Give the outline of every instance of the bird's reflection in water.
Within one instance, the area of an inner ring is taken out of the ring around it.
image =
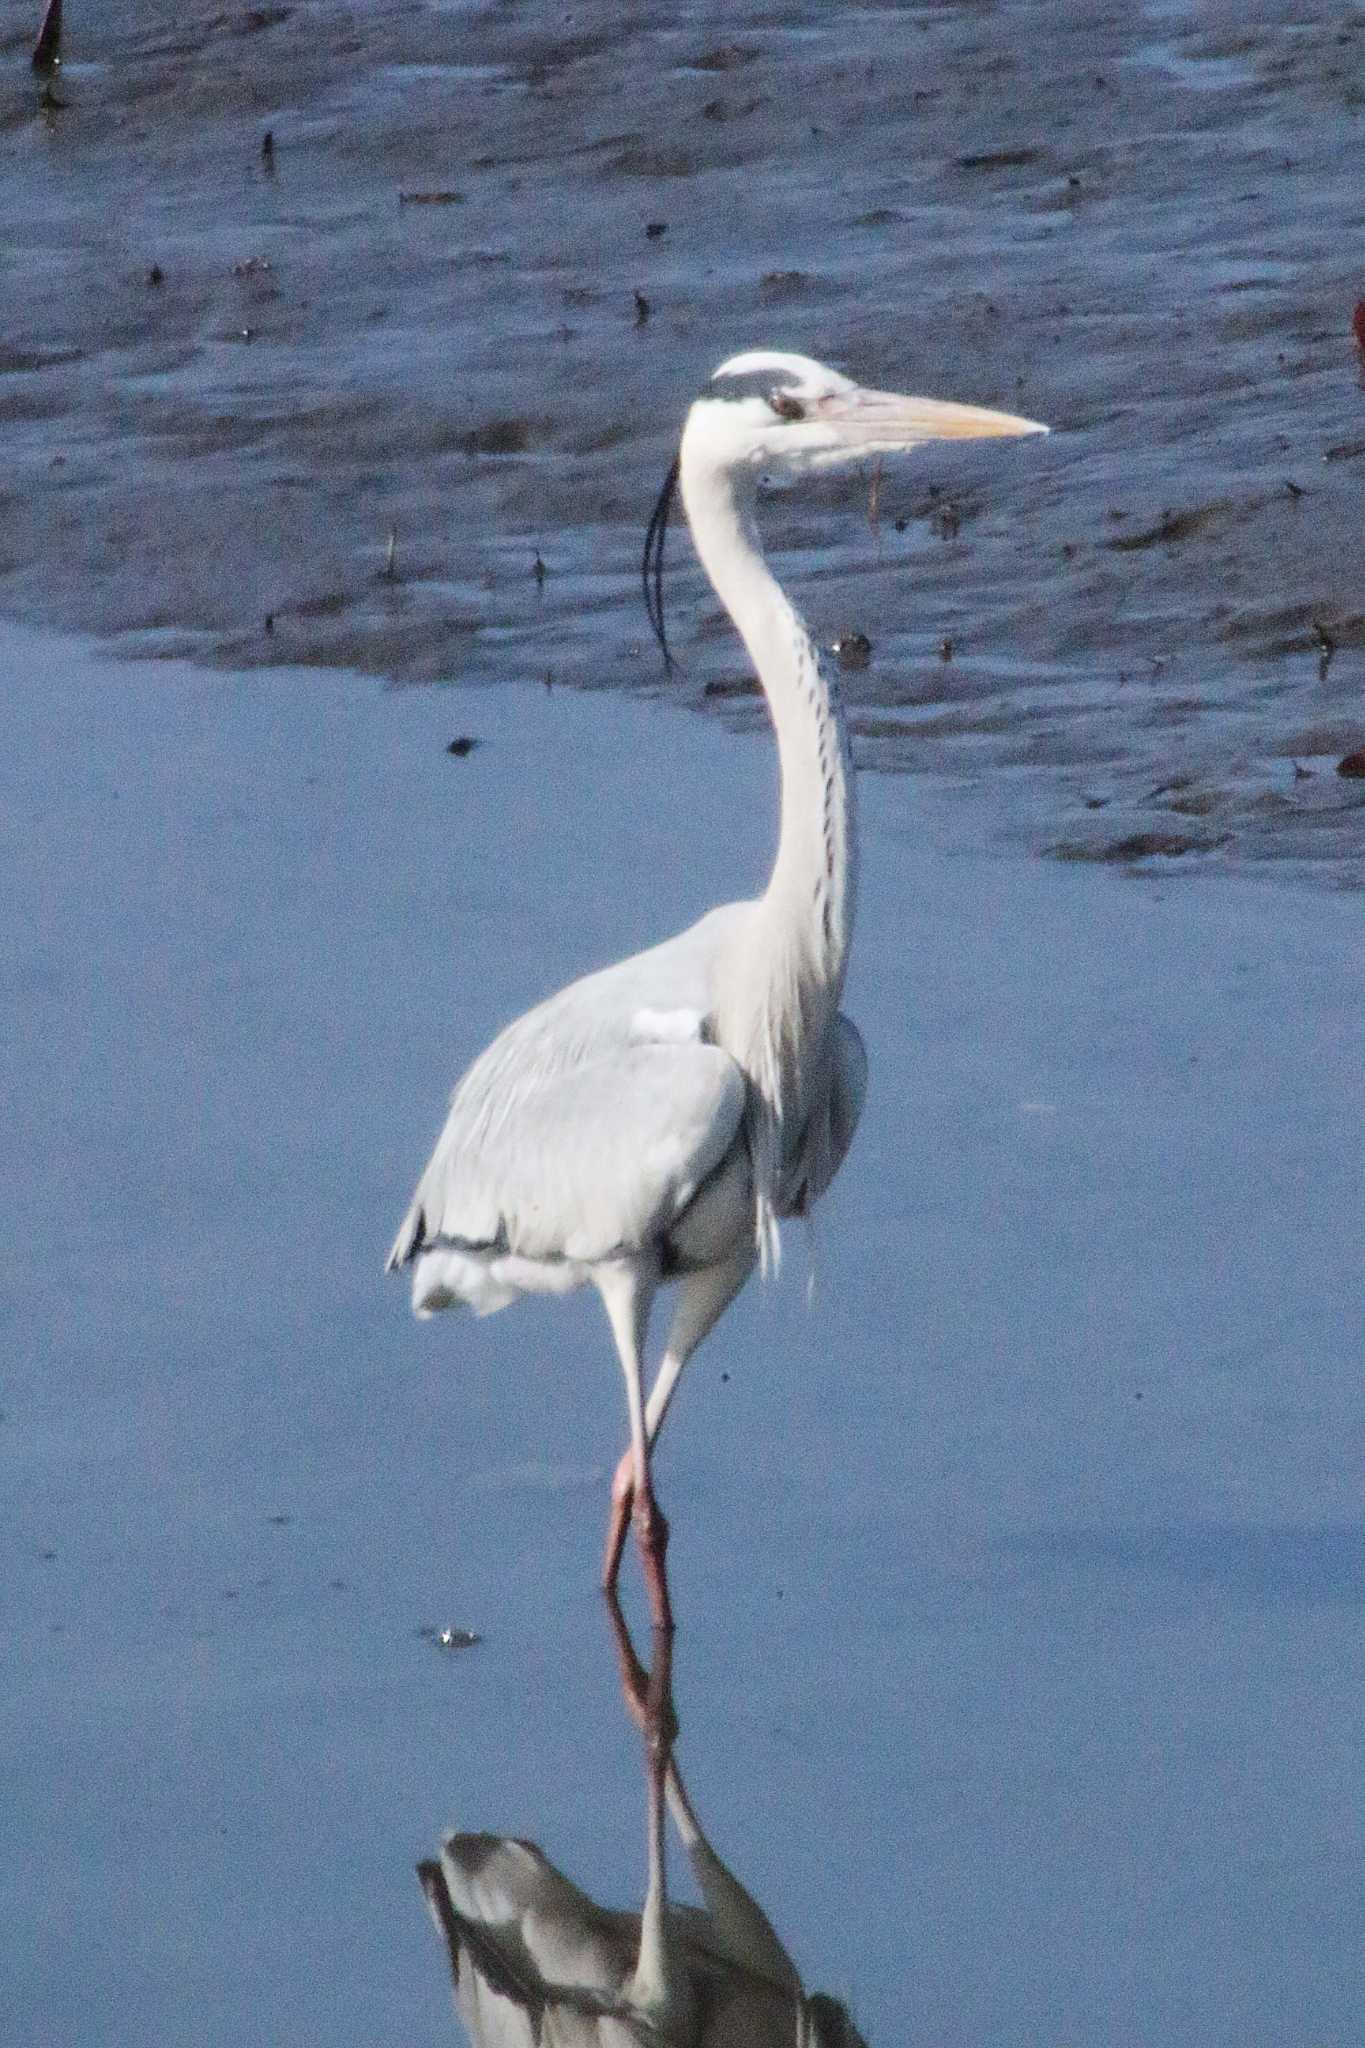
[[[670,1635],[655,1631],[649,1672],[638,1661],[618,1605],[609,1603],[627,1706],[645,1735],[650,1877],[640,1913],[600,1906],[553,1866],[534,1844],[485,1834],[452,1834],[438,1859],[418,1866],[429,1907],[448,1950],[457,2008],[475,2048],[843,2048],[867,2048],[844,2008],[832,1998],[804,1992],[797,1970],[760,1906],[711,1848],[691,1804],[674,1754]],[[669,1902],[666,1873],[666,1809],[683,1841],[703,1903],[697,1907]]]

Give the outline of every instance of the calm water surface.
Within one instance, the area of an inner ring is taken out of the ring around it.
[[[378,1267],[456,1070],[499,1020],[569,973],[675,925],[761,871],[769,834],[769,750],[664,707],[538,688],[398,694],[362,677],[98,663],[76,644],[7,637],[3,852],[13,897],[0,977],[10,1018],[4,1414],[7,1688],[6,2041],[451,2040],[448,1989],[412,1872],[451,1826],[531,1838],[592,1897],[638,1909],[644,1874],[640,1761],[595,1583],[608,1477],[625,1426],[618,1378],[592,1301],[418,1327]],[[960,840],[961,797],[877,777],[866,784],[866,897],[850,1003],[870,1042],[874,1085],[859,1145],[807,1248],[791,1233],[782,1284],[748,1293],[689,1372],[661,1461],[680,1629],[676,1684],[687,1785],[719,1854],[768,1915],[807,1984],[846,2002],[868,2042],[1349,2043],[1356,2023],[1361,1944],[1362,1528],[1357,1241],[1365,1008],[1352,899],[1218,878],[1176,884],[971,852]],[[432,1641],[443,1626],[484,1637],[459,1653]]]

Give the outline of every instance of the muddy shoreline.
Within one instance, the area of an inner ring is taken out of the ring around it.
[[[1361,15],[1154,5],[1131,16],[1025,5],[708,10],[583,4],[562,17],[524,6],[191,6],[68,10],[59,108],[43,107],[27,58],[37,21],[11,4],[0,43],[5,258],[0,273],[0,610],[21,621],[91,630],[130,654],[180,654],[208,664],[345,664],[408,683],[554,682],[653,691],[661,679],[635,591],[639,533],[687,397],[719,355],[758,341],[809,350],[875,380],[1027,410],[1057,428],[1042,456],[930,455],[884,480],[875,530],[839,491],[771,507],[771,541],[822,639],[865,632],[873,659],[846,679],[865,767],[928,772],[992,791],[1003,838],[1075,858],[1249,870],[1268,862],[1337,887],[1365,880],[1365,786],[1334,771],[1365,739],[1365,396],[1350,318],[1360,291]],[[749,719],[738,652],[680,540],[670,593],[684,692],[729,720]]]

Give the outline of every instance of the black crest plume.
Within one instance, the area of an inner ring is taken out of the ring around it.
[[[678,486],[680,459],[675,456],[650,517],[646,531],[641,572],[646,609],[654,633],[664,657],[666,672],[671,674],[675,665],[666,637],[663,601],[663,577],[665,544],[668,525]]]

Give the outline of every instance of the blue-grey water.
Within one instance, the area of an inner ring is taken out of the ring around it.
[[[1339,10],[990,6],[605,9],[513,5],[69,11],[59,108],[39,106],[28,12],[11,5],[0,38],[0,435],[0,634],[4,1057],[0,1547],[5,1645],[0,2042],[114,2045],[456,2040],[447,1982],[412,1870],[451,1825],[532,1838],[593,1897],[639,1909],[645,1868],[640,1767],[594,1577],[625,1404],[593,1301],[417,1327],[379,1266],[460,1066],[517,1007],[759,881],[772,843],[773,766],[736,650],[678,535],[670,606],[685,674],[663,690],[633,582],[640,527],[689,394],[720,355],[757,341],[807,348],[870,380],[1013,406],[1055,422],[1051,442],[887,468],[875,527],[859,484],[771,504],[775,560],[822,635],[866,630],[873,660],[847,677],[862,764],[866,882],[849,1001],[873,1056],[867,1117],[843,1177],[772,1288],[749,1290],[690,1369],[660,1457],[677,1609],[680,1754],[704,1825],[796,1961],[878,2047],[1356,2048],[1365,1946],[1362,1306],[1362,784],[1336,768],[1362,742],[1357,291],[1360,16]]]
[[[445,1984],[410,1868],[450,1823],[533,1837],[589,1892],[638,1907],[644,1865],[639,1766],[594,1585],[608,1474],[625,1427],[618,1374],[590,1301],[418,1327],[378,1266],[456,1068],[509,1010],[758,875],[770,832],[768,751],[661,706],[537,689],[395,692],[360,676],[98,663],[76,644],[7,637],[3,855],[9,877],[4,1420],[7,2041],[448,2040]],[[1365,1525],[1361,1523],[1358,1242],[1364,1015],[1355,900],[1225,879],[1171,883],[984,855],[961,843],[961,800],[895,778],[868,779],[866,900],[850,1003],[870,1042],[874,1086],[857,1150],[816,1227],[814,1302],[798,1233],[780,1286],[747,1294],[688,1373],[661,1461],[680,1627],[677,1688],[691,1788],[719,1848],[766,1909],[809,1983],[846,1999],[870,2042],[1349,2043],[1358,2024]],[[475,1649],[442,1653],[422,1629],[479,1632]]]

